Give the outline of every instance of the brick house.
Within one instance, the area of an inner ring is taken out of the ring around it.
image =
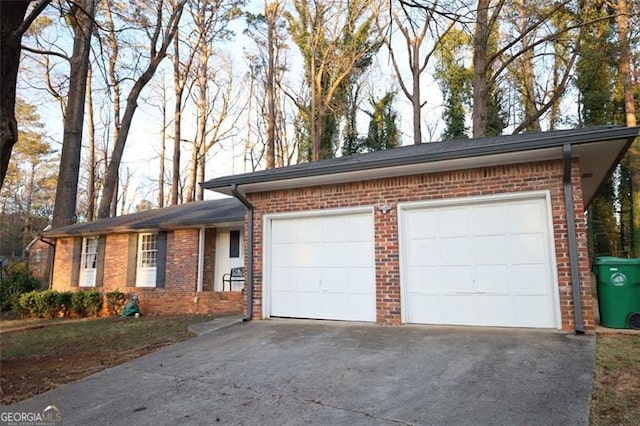
[[[38,237],[36,237],[27,245],[26,250],[27,251],[29,260],[28,265],[29,274],[43,283],[43,287],[46,287],[51,277],[53,248],[51,244],[49,244]]]
[[[234,198],[218,200],[201,201],[56,228],[43,233],[43,240],[54,245],[53,267],[50,288],[60,291],[95,289],[104,293],[115,290],[138,295],[140,307],[143,314],[166,314],[187,313],[210,314],[241,313],[243,308],[243,282],[223,283],[223,276],[233,268],[244,266],[244,206]],[[29,262],[34,262],[35,251]]]
[[[603,127],[430,143],[214,179],[204,183],[204,188],[237,197],[247,208],[248,267],[247,316],[257,318],[286,317],[378,322],[382,324],[412,323],[545,328],[582,331],[595,328],[584,212],[594,196],[638,134],[638,128]]]

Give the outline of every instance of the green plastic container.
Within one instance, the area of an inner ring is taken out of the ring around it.
[[[597,277],[597,290],[601,325],[611,328],[633,328],[629,320],[632,315],[640,313],[640,259],[630,259],[614,257],[599,257],[594,260],[592,268]]]

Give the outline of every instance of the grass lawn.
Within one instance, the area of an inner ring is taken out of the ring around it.
[[[10,404],[30,397],[112,366],[131,360],[163,346],[184,340],[192,336],[187,328],[189,324],[213,319],[209,316],[176,316],[172,317],[152,317],[128,318],[112,317],[77,321],[69,320],[51,320],[2,321],[0,328],[1,334],[0,371],[0,401],[4,404]],[[9,331],[17,327],[29,327],[21,330]]]
[[[590,424],[595,425],[640,425],[640,335],[608,334],[598,334],[597,339],[596,359],[590,417]]]

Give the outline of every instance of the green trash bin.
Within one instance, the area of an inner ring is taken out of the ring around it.
[[[593,263],[593,269],[597,278],[597,290],[601,325],[611,328],[638,328],[637,319],[640,314],[640,259],[630,259],[614,257],[597,257]]]

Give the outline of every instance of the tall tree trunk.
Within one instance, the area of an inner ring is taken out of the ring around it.
[[[2,188],[7,171],[12,149],[18,138],[18,129],[15,115],[16,87],[21,51],[21,43],[22,33],[16,34],[16,32],[23,22],[29,3],[25,1],[1,1],[0,6],[0,136],[0,189]]]
[[[473,42],[474,49],[473,60],[473,100],[472,127],[473,137],[481,137],[485,136],[487,127],[487,105],[488,87],[487,83],[488,53],[488,42],[490,33],[488,11],[490,4],[490,0],[478,0],[474,39]]]
[[[180,182],[180,168],[181,146],[181,127],[182,99],[184,86],[181,82],[179,44],[177,35],[173,42],[174,48],[174,91],[175,95],[174,108],[174,141],[172,161],[172,171],[171,198],[170,205],[178,205],[178,198]]]
[[[422,106],[421,101],[420,78],[421,74],[420,49],[420,45],[422,44],[422,38],[414,38],[414,44],[412,53],[413,59],[411,63],[412,81],[412,94],[411,98],[412,108],[413,130],[413,141],[415,145],[422,143],[422,131],[421,110]]]
[[[162,118],[161,141],[161,148],[159,158],[159,167],[158,190],[158,207],[163,209],[165,195],[164,188],[165,184],[164,180],[165,170],[166,144],[166,132],[167,126],[166,122],[167,110],[167,102],[166,87],[163,80],[162,89],[162,104],[161,108]]]
[[[207,112],[208,80],[207,75],[209,55],[209,51],[206,43],[202,43],[200,50],[200,62],[198,72],[198,83],[199,89],[197,107],[197,113],[199,118],[196,141],[198,146],[193,148],[197,152],[196,173],[196,177],[193,183],[195,191],[195,200],[202,200],[204,195],[202,186],[197,184],[198,181],[203,182],[205,173],[206,144],[207,130]]]
[[[87,166],[88,170],[87,193],[87,221],[94,221],[95,211],[95,184],[96,170],[97,166],[95,156],[95,128],[92,91],[92,68],[90,64],[88,69],[87,82],[87,111],[88,149],[88,155]]]
[[[279,3],[277,1],[265,7],[265,12],[267,27],[267,48],[268,62],[266,72],[267,117],[266,164],[267,169],[275,167],[276,110],[275,81],[275,53],[277,12],[279,7]]]
[[[75,222],[78,181],[81,155],[87,75],[88,75],[90,46],[93,29],[95,8],[95,0],[84,0],[72,7],[71,18],[74,35],[74,44],[70,67],[69,88],[67,107],[64,122],[63,144],[62,149],[52,224],[53,227],[66,225]]]

